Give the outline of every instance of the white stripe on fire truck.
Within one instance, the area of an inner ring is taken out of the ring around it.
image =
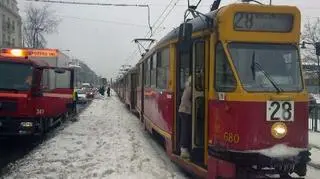
[[[20,97],[27,98],[28,95],[27,94],[23,94],[11,93],[0,93],[0,97],[15,97],[19,98]]]
[[[66,98],[72,98],[72,94],[64,94],[50,93],[43,93],[43,96],[49,97],[53,97]]]

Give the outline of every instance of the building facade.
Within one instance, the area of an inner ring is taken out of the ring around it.
[[[22,22],[20,14],[19,16],[19,11],[18,7],[17,0],[0,0],[0,47],[21,47],[22,45]]]

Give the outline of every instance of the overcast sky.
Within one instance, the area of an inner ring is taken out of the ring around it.
[[[91,6],[73,5],[51,4],[51,8],[56,11],[56,15],[62,20],[59,29],[58,33],[52,34],[47,36],[48,44],[49,48],[69,49],[68,55],[78,58],[86,62],[97,74],[108,78],[115,77],[119,69],[122,64],[134,64],[138,61],[139,53],[132,53],[137,51],[137,45],[131,41],[135,38],[141,38],[146,36],[148,31],[147,20],[147,9],[134,7],[113,7]],[[178,2],[161,26],[155,32],[154,38],[158,40],[168,32],[178,25],[183,19],[183,14],[186,8],[187,0],[77,0],[83,2],[118,3],[135,4],[149,4],[151,8],[151,25],[157,20],[168,4],[172,1],[164,16],[170,11],[176,2]],[[303,20],[320,16],[319,12],[320,8],[320,0],[273,0],[273,4],[285,4],[298,6],[302,12]],[[198,10],[202,12],[208,12],[213,0],[202,0],[201,5]],[[24,16],[24,11],[28,2],[24,0],[18,0],[21,15]],[[237,0],[222,0],[222,5],[234,2]],[[163,18],[162,17],[154,27],[158,27]],[[267,0],[260,0],[260,2],[270,2]],[[36,2],[40,6],[45,3]],[[190,2],[197,2],[195,0]]]

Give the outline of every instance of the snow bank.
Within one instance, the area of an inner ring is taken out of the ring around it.
[[[301,151],[308,150],[306,149],[290,147],[284,144],[279,144],[270,148],[259,150],[253,150],[247,151],[245,152],[252,153],[259,153],[265,156],[273,158],[286,158],[298,155]]]
[[[309,132],[309,144],[312,145],[316,146],[320,148],[320,133],[314,132]]]
[[[78,121],[60,131],[57,136],[45,142],[23,159],[16,162],[8,173],[4,178],[17,178],[21,179],[40,178],[64,178],[68,179],[97,178],[119,179],[123,178],[136,179],[147,179],[186,178],[182,172],[175,166],[165,154],[165,150],[158,150],[159,145],[152,145],[155,143],[143,129],[141,123],[135,116],[128,112],[115,96],[109,97],[105,97],[100,96],[101,99],[95,99],[91,104],[80,116]]]
[[[313,148],[310,150],[311,154],[311,161],[310,162],[317,165],[320,165],[320,150],[315,148]]]

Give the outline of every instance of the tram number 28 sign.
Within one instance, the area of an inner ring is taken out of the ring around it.
[[[266,108],[266,113],[267,121],[294,121],[294,102],[292,101],[267,101]]]
[[[293,15],[291,14],[268,13],[263,13],[245,12],[239,12],[235,14],[234,19],[234,29],[238,31],[253,31],[272,32],[290,32],[293,27]]]

